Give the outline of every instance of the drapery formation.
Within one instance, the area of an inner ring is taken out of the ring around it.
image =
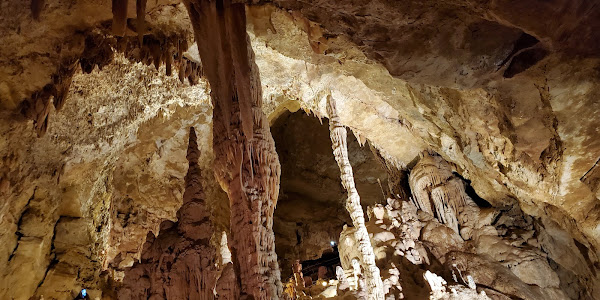
[[[195,0],[185,1],[193,26],[205,75],[211,87],[211,95],[213,102],[213,147],[215,155],[214,168],[217,179],[228,194],[231,210],[231,245],[236,272],[240,283],[242,295],[250,295],[256,299],[277,299],[282,292],[279,269],[274,248],[273,215],[279,191],[280,173],[280,165],[266,116],[262,110],[262,93],[258,74],[254,61],[254,56],[247,40],[245,10],[245,4],[234,4],[226,0],[211,1]]]
[[[341,172],[341,180],[344,187],[348,193],[346,207],[351,217],[353,224],[356,228],[355,235],[361,257],[361,262],[366,279],[368,299],[380,300],[384,299],[383,284],[380,275],[380,271],[375,262],[375,256],[367,229],[366,230],[364,213],[360,201],[360,197],[356,189],[354,179],[352,167],[348,158],[347,141],[347,130],[340,122],[339,118],[336,111],[335,102],[329,96],[328,103],[328,109],[330,132],[334,156],[337,162]]]
[[[457,233],[461,233],[462,229],[467,228],[472,229],[478,220],[479,209],[472,199],[466,194],[464,184],[461,179],[454,175],[450,165],[442,157],[425,152],[421,154],[421,159],[411,172],[409,179],[410,186],[413,193],[413,203],[420,209],[436,217],[441,223],[445,224]]]

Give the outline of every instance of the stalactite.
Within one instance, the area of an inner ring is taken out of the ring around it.
[[[103,36],[95,34],[86,35],[84,51],[79,59],[79,62],[84,73],[91,73],[96,66],[101,70],[103,66],[107,65],[113,61],[114,54],[113,47],[116,41],[112,39],[108,39]]]
[[[45,3],[45,0],[31,0],[31,4],[30,7],[32,14],[33,19],[35,20],[39,20],[41,12],[44,7]]]
[[[36,133],[41,137],[47,130],[49,121],[50,103],[59,111],[64,107],[65,101],[78,63],[83,73],[91,73],[97,66],[100,70],[113,61],[115,52],[122,52],[130,61],[141,62],[147,65],[153,64],[157,70],[164,62],[167,75],[171,77],[173,66],[179,70],[179,78],[183,84],[186,77],[192,85],[198,83],[202,74],[202,66],[182,55],[188,49],[187,32],[178,32],[168,34],[157,32],[143,36],[141,45],[137,37],[113,37],[101,32],[94,31],[86,34],[83,52],[78,56],[72,56],[63,58],[56,73],[52,76],[52,82],[35,92],[28,98],[23,100],[20,105],[21,112],[26,118],[33,120]],[[115,10],[121,4],[116,3]],[[185,72],[190,72],[184,77]]]
[[[230,198],[231,216],[231,242],[234,261],[239,278],[241,293],[257,299],[278,299],[282,292],[279,268],[274,250],[273,215],[279,189],[280,165],[266,117],[262,111],[262,91],[252,52],[247,40],[246,27],[245,8],[244,4],[232,4],[228,1],[205,1],[190,0],[185,1],[195,33],[202,64],[202,68],[197,68],[196,73],[203,71],[210,84],[213,103],[213,147],[215,154],[214,168],[216,176]]]
[[[58,112],[61,110],[65,103],[66,99],[72,80],[72,78],[76,70],[77,60],[73,59],[62,63],[58,73],[54,76],[53,85],[54,83],[53,91],[53,95],[54,97],[53,104]]]
[[[128,0],[112,0],[112,9],[113,17],[112,24],[113,34],[117,36],[122,36],[125,34],[127,26],[127,18]]]
[[[171,76],[172,74],[172,65],[173,55],[171,51],[171,49],[168,49],[166,53],[166,62],[165,60],[166,66],[166,74],[167,76]]]
[[[340,122],[333,99],[329,95],[328,100],[328,108],[330,132],[334,156],[340,169],[342,183],[348,194],[346,206],[356,230],[355,233],[355,238],[358,244],[361,262],[366,278],[366,287],[368,294],[368,299],[373,299],[380,300],[384,299],[383,283],[382,282],[379,269],[375,263],[375,256],[368,232],[365,225],[365,218],[360,201],[360,197],[355,187],[353,172],[352,167],[349,161],[347,149],[347,133],[346,129]]]
[[[143,37],[146,32],[145,13],[147,0],[136,0],[136,10],[137,24],[136,28],[140,45],[144,44],[143,43]]]
[[[201,66],[183,55],[188,48],[187,38],[187,34],[185,33],[177,33],[166,36],[161,33],[145,34],[140,45],[139,40],[128,37],[119,37],[117,44],[123,44],[122,49],[118,46],[116,50],[124,53],[126,57],[132,61],[141,62],[147,65],[153,64],[157,71],[164,64],[166,68],[166,75],[171,76],[175,67],[178,77],[183,84],[187,78],[191,85],[197,84],[202,76]]]
[[[47,131],[50,108],[52,93],[53,86],[50,84],[44,87],[41,91],[35,93],[28,99],[27,99],[21,103],[21,113],[29,119],[33,120],[34,129],[39,137],[42,137]]]

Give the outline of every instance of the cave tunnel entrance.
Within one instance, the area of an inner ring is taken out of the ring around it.
[[[319,266],[325,266],[328,270],[328,278],[335,278],[335,266],[340,264],[337,245],[340,234],[345,224],[352,225],[351,219],[345,208],[346,193],[341,184],[339,169],[333,155],[327,119],[323,119],[323,125],[316,117],[310,116],[301,111],[293,113],[286,111],[273,122],[271,129],[281,164],[281,181],[279,197],[274,217],[275,244],[283,282],[292,276],[292,265],[297,259],[302,263],[304,276],[317,280]],[[367,145],[361,147],[353,134],[348,134],[349,158],[354,170],[356,184],[365,212],[367,206],[386,202],[383,192],[387,185],[387,174]]]

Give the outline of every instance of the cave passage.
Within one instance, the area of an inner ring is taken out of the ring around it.
[[[319,276],[319,271],[320,267],[325,267],[327,271],[325,275],[328,280],[336,277],[335,272],[337,266],[341,266],[341,263],[338,248],[336,243],[332,247],[332,251],[327,251],[322,254],[319,258],[311,260],[307,260],[301,261],[302,267],[303,277],[311,277],[313,282],[317,280]]]
[[[274,217],[275,243],[283,282],[292,276],[292,265],[297,259],[301,262],[304,276],[317,280],[319,266],[325,266],[328,270],[327,275],[330,279],[335,277],[335,268],[340,262],[337,245],[340,234],[346,224],[351,226],[352,222],[344,205],[347,196],[340,182],[340,173],[332,152],[327,120],[322,120],[322,125],[317,118],[300,111],[295,113],[285,112],[272,123],[271,129],[282,167],[280,195]],[[356,174],[357,188],[362,198],[364,207],[385,201],[381,187],[387,187],[387,174],[366,145],[361,147],[353,135],[348,135],[349,156]]]

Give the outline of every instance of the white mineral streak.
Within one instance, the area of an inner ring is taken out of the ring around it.
[[[446,286],[447,282],[441,277],[436,274],[431,272],[428,270],[422,275],[431,288],[430,299],[442,299],[447,296]]]

